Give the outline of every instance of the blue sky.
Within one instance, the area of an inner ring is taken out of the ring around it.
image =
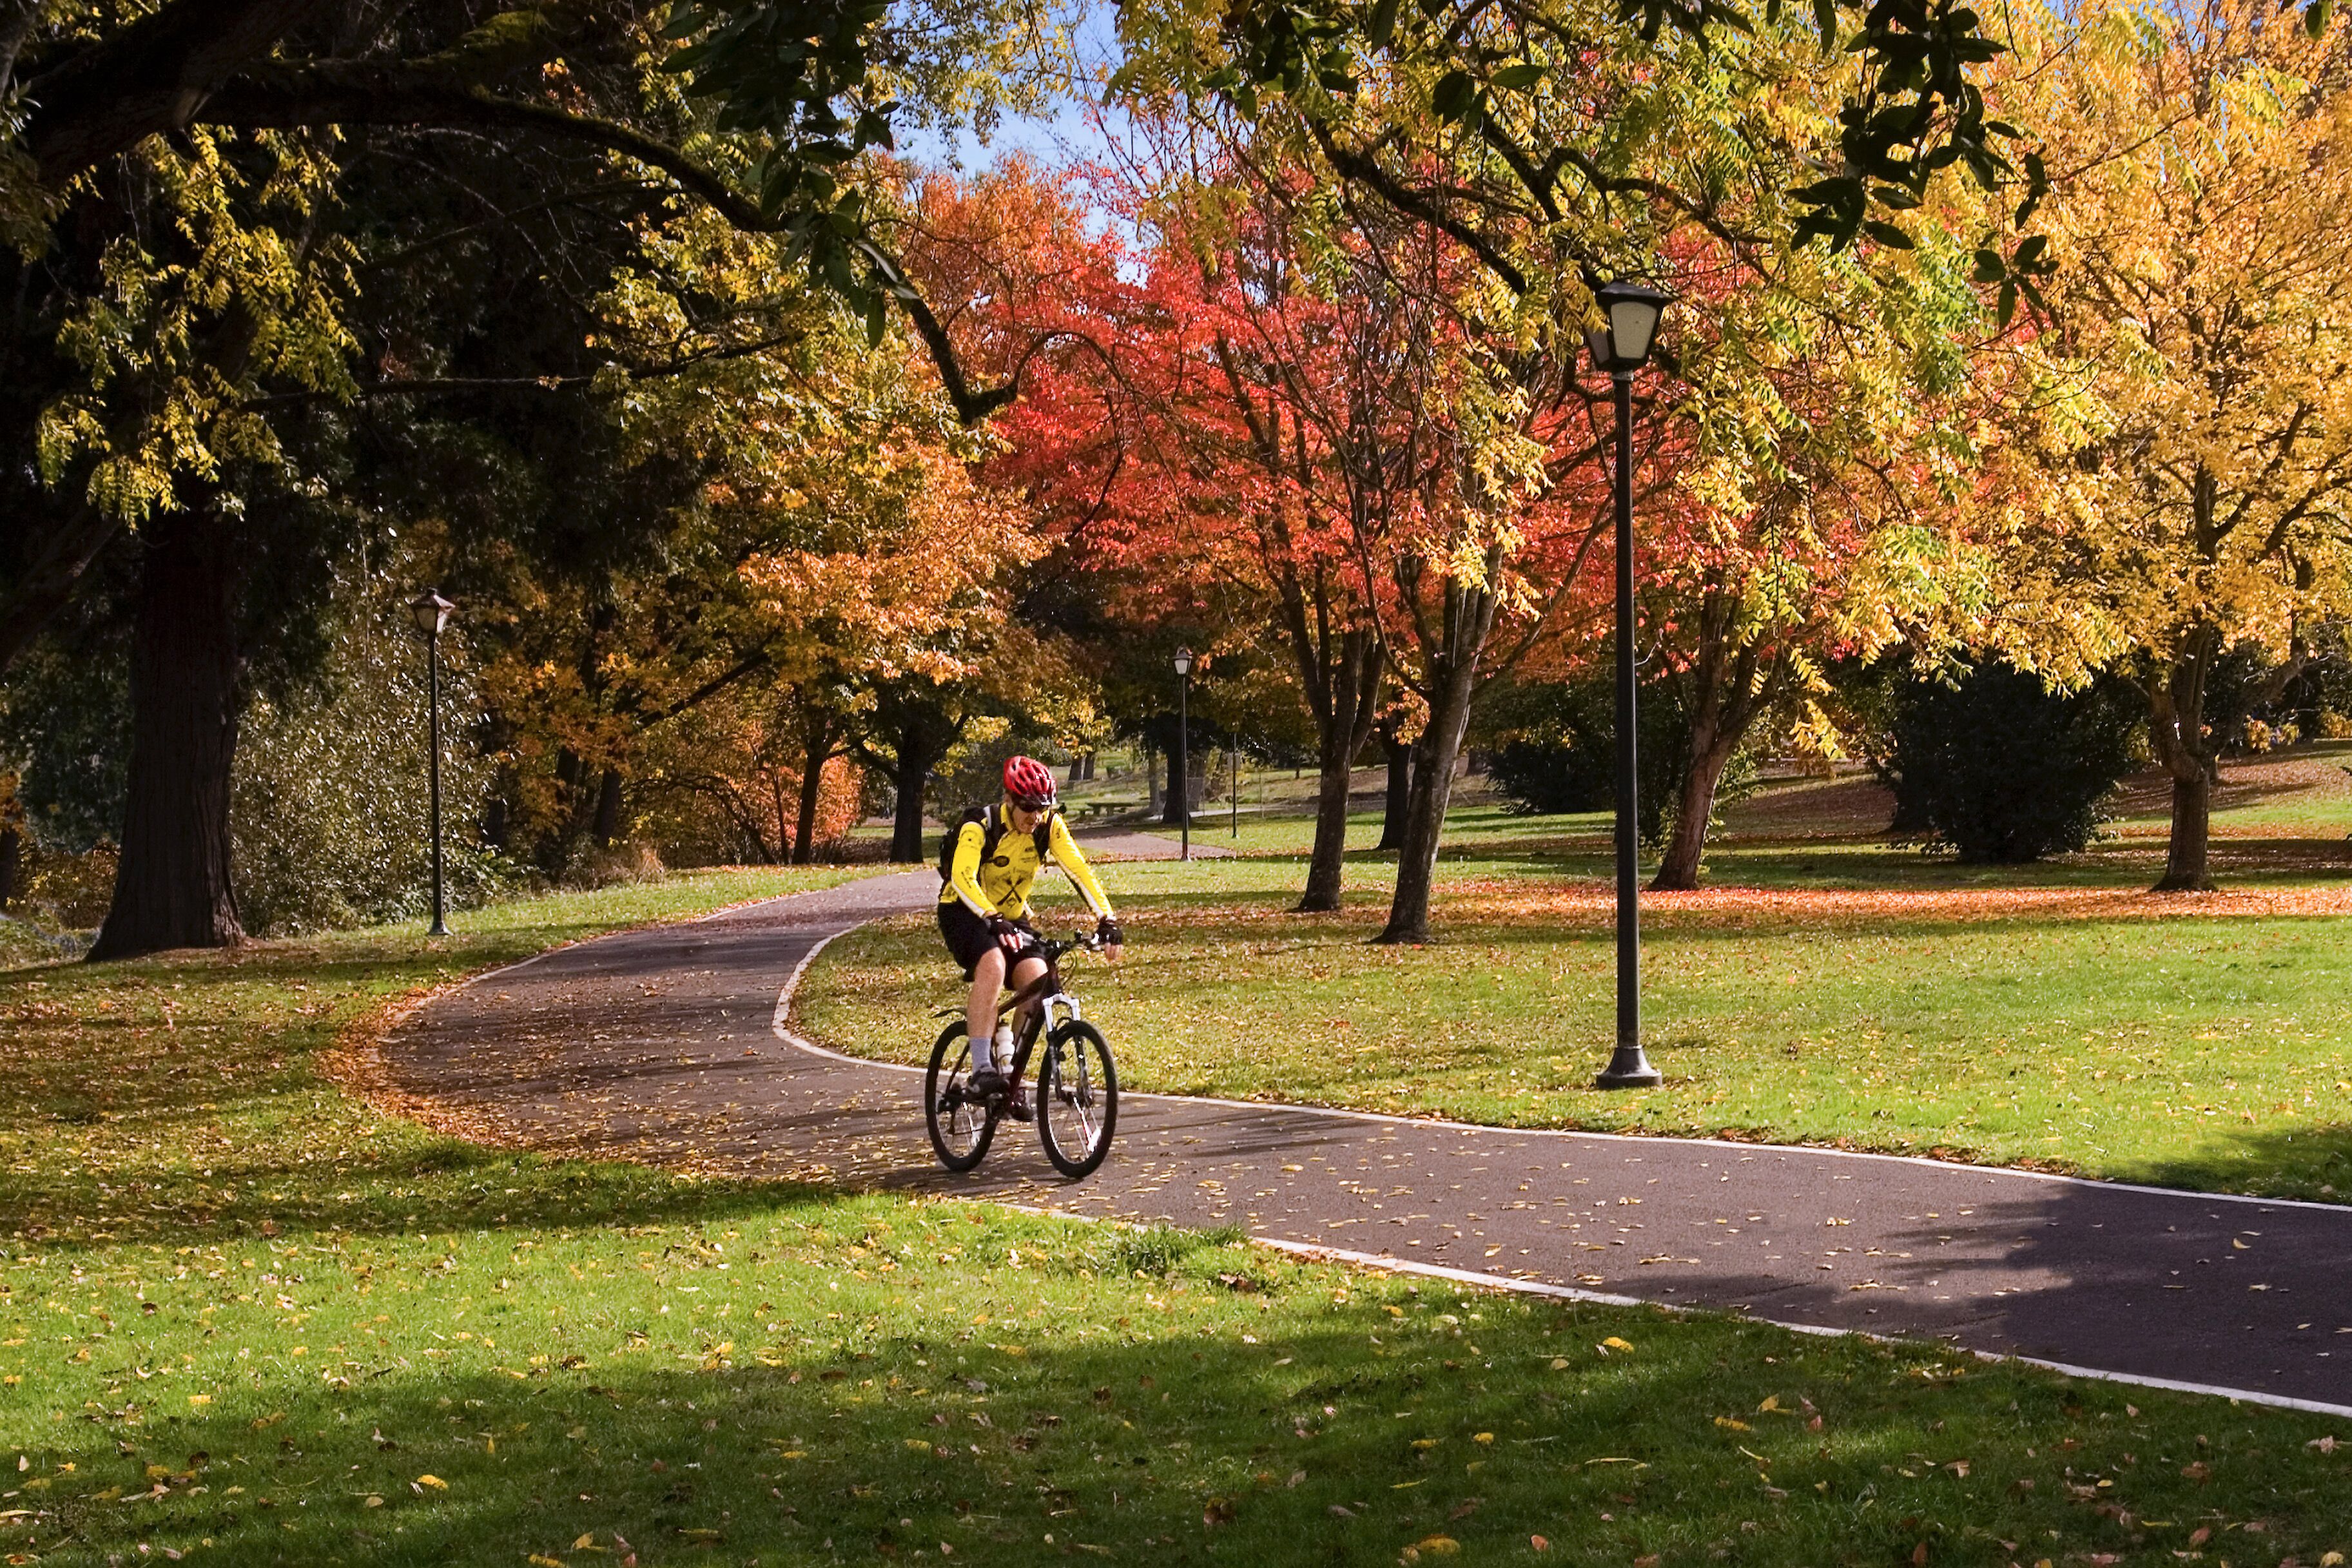
[[[1059,166],[1100,157],[1104,143],[1074,85],[1073,91],[1042,117],[1009,117],[998,125],[985,145],[967,128],[948,138],[929,129],[905,126],[898,133],[898,149],[903,154],[928,163],[946,163],[967,170],[982,170],[1017,152],[1044,165]],[[1108,75],[1119,57],[1115,6],[1108,0],[1067,0],[1063,13],[1073,19],[1073,35],[1080,68],[1097,83]]]

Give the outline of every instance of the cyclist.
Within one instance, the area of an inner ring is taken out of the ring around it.
[[[1016,1120],[1028,1121],[1030,1111],[1018,1084],[1008,1084],[1004,1071],[1011,1063],[1017,1015],[1000,1026],[995,1023],[1000,992],[1008,978],[1016,988],[1036,979],[1045,966],[1032,950],[1040,938],[1029,917],[1028,895],[1037,873],[1048,861],[1062,867],[1097,919],[1097,934],[1113,963],[1121,956],[1123,937],[1105,892],[1076,844],[1056,808],[1058,796],[1052,770],[1034,758],[1015,755],[1003,765],[1003,798],[997,806],[966,812],[943,852],[937,918],[946,945],[971,983],[967,1016],[974,1090],[985,1096],[1008,1095],[1007,1110]]]

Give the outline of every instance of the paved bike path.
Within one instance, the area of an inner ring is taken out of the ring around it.
[[[1045,1163],[1031,1127],[1006,1125],[980,1171],[959,1178],[938,1169],[922,1132],[919,1073],[821,1052],[789,1034],[780,997],[824,942],[867,918],[927,906],[937,879],[917,873],[868,879],[674,925],[584,942],[486,976],[422,1008],[385,1042],[386,1064],[401,1087],[486,1118],[552,1152],[713,1165],[753,1174],[1002,1198],[1083,1215],[1244,1228],[1257,1237],[1547,1287],[1736,1311],[1788,1324],[1920,1337],[2095,1372],[2318,1405],[2352,1416],[2352,1207],[2169,1192],[1911,1159],[1727,1143],[1528,1131],[1128,1093],[1110,1158],[1087,1182],[1063,1184]],[[1136,1057],[1149,1040],[1113,1042]]]

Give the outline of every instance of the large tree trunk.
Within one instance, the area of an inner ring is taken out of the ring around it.
[[[1737,747],[1738,737],[1733,735],[1702,746],[1695,731],[1689,762],[1677,805],[1675,826],[1659,867],[1650,885],[1651,891],[1686,891],[1696,889],[1716,794],[1723,772]]]
[[[896,863],[920,863],[925,860],[922,830],[926,793],[929,766],[902,766],[892,772],[895,799],[890,857]]]
[[[809,766],[804,768],[800,786],[792,858],[794,864],[807,865],[814,862],[814,837],[824,763],[830,758],[819,756],[813,749]]]
[[[2166,870],[2155,891],[2213,891],[2209,863],[2210,818],[2213,778],[2201,769],[2189,778],[2175,777],[2172,781],[2170,830]]]
[[[1202,772],[1196,772],[1195,768],[1205,769],[1206,757],[1194,757],[1188,743],[1183,761],[1184,778],[1178,779],[1178,758],[1172,747],[1169,755],[1166,784],[1163,790],[1161,811],[1161,825],[1171,828],[1181,827],[1188,819],[1187,813],[1196,817]]]
[[[1147,819],[1160,812],[1163,806],[1163,794],[1158,753],[1147,741],[1142,747],[1147,785],[1147,796],[1146,810]]]
[[[131,665],[132,738],[121,852],[111,906],[89,957],[96,962],[181,947],[216,947],[244,939],[231,884],[230,796],[239,703],[236,688],[240,667],[235,621],[236,563],[226,522],[207,509],[170,515],[152,527],[142,572]]]
[[[2221,643],[2217,630],[2205,626],[2189,635],[2183,654],[2148,681],[2146,690],[2150,702],[2149,733],[2152,751],[2172,779],[2171,823],[2166,869],[2155,892],[2203,892],[2214,890],[2209,864],[2210,819],[2212,790],[2217,776],[2217,758],[2203,727],[2206,681]]]
[[[1328,699],[1317,705],[1318,740],[1318,785],[1316,830],[1306,888],[1296,910],[1303,913],[1338,910],[1341,907],[1349,787],[1355,760],[1370,735],[1383,655],[1370,627],[1348,631],[1338,641],[1338,654],[1327,674]]]
[[[1396,725],[1392,723],[1382,726],[1376,735],[1384,754],[1386,768],[1382,835],[1375,849],[1381,851],[1400,850],[1403,843],[1405,824],[1408,816],[1415,747],[1399,737]]]
[[[617,767],[608,765],[603,771],[593,817],[592,831],[598,846],[610,848],[620,836],[622,821],[623,781],[621,771]]]
[[[17,827],[12,825],[0,830],[0,913],[15,899],[21,861],[22,834]]]
[[[963,736],[970,715],[955,716],[944,706],[929,700],[908,700],[902,692],[898,697],[885,696],[877,719],[878,729],[855,743],[855,750],[868,763],[891,779],[894,796],[890,859],[897,863],[919,864],[925,861],[922,830],[928,786],[931,773]],[[873,744],[874,738],[887,738],[887,751]]]
[[[1307,885],[1294,911],[1303,913],[1335,911],[1342,907],[1344,861],[1351,758],[1335,755],[1333,746],[1327,741],[1318,749],[1318,783],[1315,835]]]

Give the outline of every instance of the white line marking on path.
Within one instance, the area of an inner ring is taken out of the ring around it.
[[[1258,1244],[1290,1254],[1340,1261],[1375,1270],[1443,1279],[1494,1290],[1592,1304],[1648,1307],[1678,1315],[1706,1315],[1721,1310],[1686,1306],[1417,1262],[1348,1249],[1273,1238],[1253,1237]],[[1971,1350],[1980,1362],[2026,1364],[2075,1377],[2210,1396],[2307,1413],[2352,1417],[2352,1406],[2223,1386],[2079,1366],[2028,1356]],[[1948,1351],[1951,1347],[1934,1342],[1724,1312],[1744,1322],[1764,1324],[1819,1338],[1853,1337],[1880,1343]]]

